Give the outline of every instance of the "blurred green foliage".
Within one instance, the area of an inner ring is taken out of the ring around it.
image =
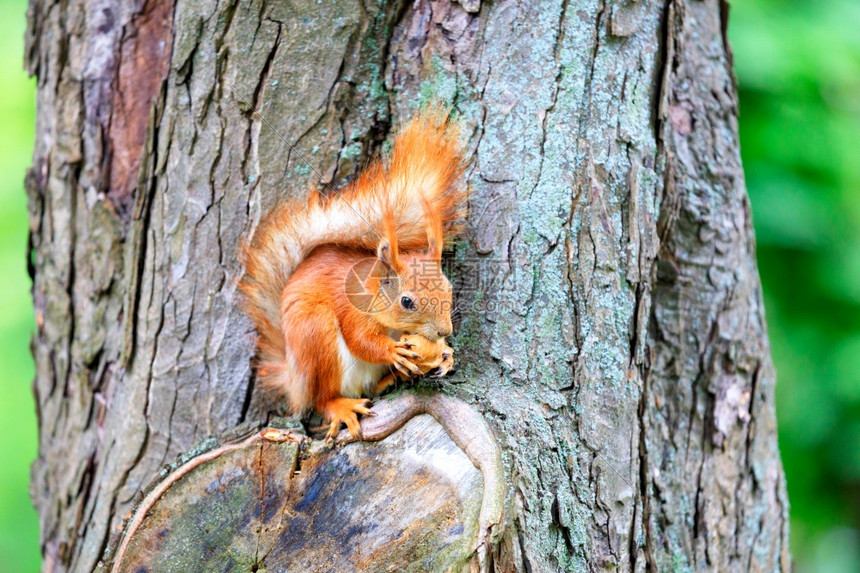
[[[781,451],[787,475],[791,512],[791,544],[800,571],[860,571],[860,3],[854,0],[739,0],[731,4],[729,32],[740,91],[740,124],[742,153],[756,230],[758,259],[763,283],[771,344],[778,372],[777,409]]]
[[[739,0],[731,5],[730,33],[740,90],[742,151],[757,230],[758,252],[774,356],[778,371],[777,400],[781,450],[787,474],[791,504],[793,552],[800,571],[860,571],[860,203],[860,4],[853,0]],[[25,0],[0,0],[0,82],[6,88],[0,102],[0,271],[0,362],[3,366],[3,398],[0,402],[0,448],[4,460],[0,481],[0,571],[36,571],[39,565],[37,519],[28,499],[28,468],[36,453],[36,427],[31,385],[33,370],[28,348],[33,325],[25,260],[27,222],[23,180],[33,146],[34,84],[22,71]]]
[[[34,370],[28,344],[34,327],[26,264],[27,232],[28,223],[23,183],[25,171],[31,160],[34,132],[34,81],[27,78],[22,68],[26,2],[22,0],[1,0],[0,5],[0,83],[4,88],[0,103],[0,246],[0,339],[0,364],[2,368],[2,398],[0,402],[0,519],[0,571],[19,572],[38,571],[40,562],[37,517],[28,497],[29,467],[36,454],[36,419],[31,386]]]

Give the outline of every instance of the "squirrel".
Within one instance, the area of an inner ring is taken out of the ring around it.
[[[451,334],[451,284],[441,270],[441,254],[446,241],[455,236],[465,215],[467,190],[459,183],[465,164],[457,126],[442,109],[434,108],[415,115],[395,138],[389,160],[375,159],[344,189],[324,197],[314,190],[307,201],[287,201],[274,208],[263,220],[252,239],[240,250],[246,272],[238,285],[244,296],[244,309],[258,331],[256,369],[260,384],[285,396],[293,414],[316,410],[330,425],[325,439],[334,438],[343,422],[354,437],[361,437],[358,415],[373,415],[366,394],[378,394],[396,379],[431,373],[441,375],[450,370],[454,358],[445,338]]]

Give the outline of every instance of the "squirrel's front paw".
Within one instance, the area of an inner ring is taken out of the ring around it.
[[[438,365],[427,372],[428,375],[437,378],[444,376],[450,372],[454,365],[453,353],[453,349],[444,343],[444,347],[441,352]]]
[[[431,341],[421,335],[415,334],[403,334],[398,342],[417,353],[420,357],[416,363],[422,374],[437,377],[443,376],[449,372],[453,366],[453,349],[446,343],[445,339],[439,339],[435,341]]]
[[[389,362],[397,371],[406,378],[410,378],[414,376],[419,376],[424,374],[417,364],[422,360],[422,356],[413,350],[415,345],[408,342],[402,338],[395,344]]]
[[[326,440],[333,439],[338,433],[341,423],[346,425],[351,435],[355,438],[361,438],[361,428],[356,414],[368,415],[372,417],[373,413],[369,407],[372,403],[367,399],[353,399],[340,397],[329,401],[323,406],[323,412],[326,419],[330,421],[329,429],[326,435]]]

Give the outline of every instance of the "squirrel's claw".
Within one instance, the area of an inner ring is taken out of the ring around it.
[[[400,372],[404,373],[407,377],[416,376],[420,376],[422,373],[421,369],[407,358],[399,354],[395,354],[392,365]]]
[[[395,351],[398,355],[409,359],[416,360],[421,360],[421,356],[418,354],[405,348],[400,347],[396,347]]]
[[[454,365],[453,354],[451,351],[446,351],[442,353],[442,360],[435,373],[434,372],[434,377],[442,377],[448,374],[452,369]]]
[[[412,378],[412,374],[405,368],[399,364],[395,362],[391,366],[406,379]]]

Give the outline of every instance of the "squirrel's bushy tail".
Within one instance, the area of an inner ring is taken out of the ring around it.
[[[315,247],[326,244],[336,244],[374,251],[384,234],[386,216],[394,219],[400,251],[423,249],[428,245],[428,234],[439,236],[433,230],[441,230],[442,238],[451,237],[465,213],[465,189],[456,184],[464,168],[462,149],[458,142],[458,129],[441,110],[433,109],[415,116],[396,137],[390,159],[386,162],[375,160],[347,187],[324,198],[315,193],[308,202],[291,201],[275,208],[261,223],[252,240],[241,249],[246,272],[239,286],[245,296],[245,309],[258,330],[258,374],[264,382],[270,381],[276,384],[286,373],[284,336],[281,331],[281,293],[294,270]]]

